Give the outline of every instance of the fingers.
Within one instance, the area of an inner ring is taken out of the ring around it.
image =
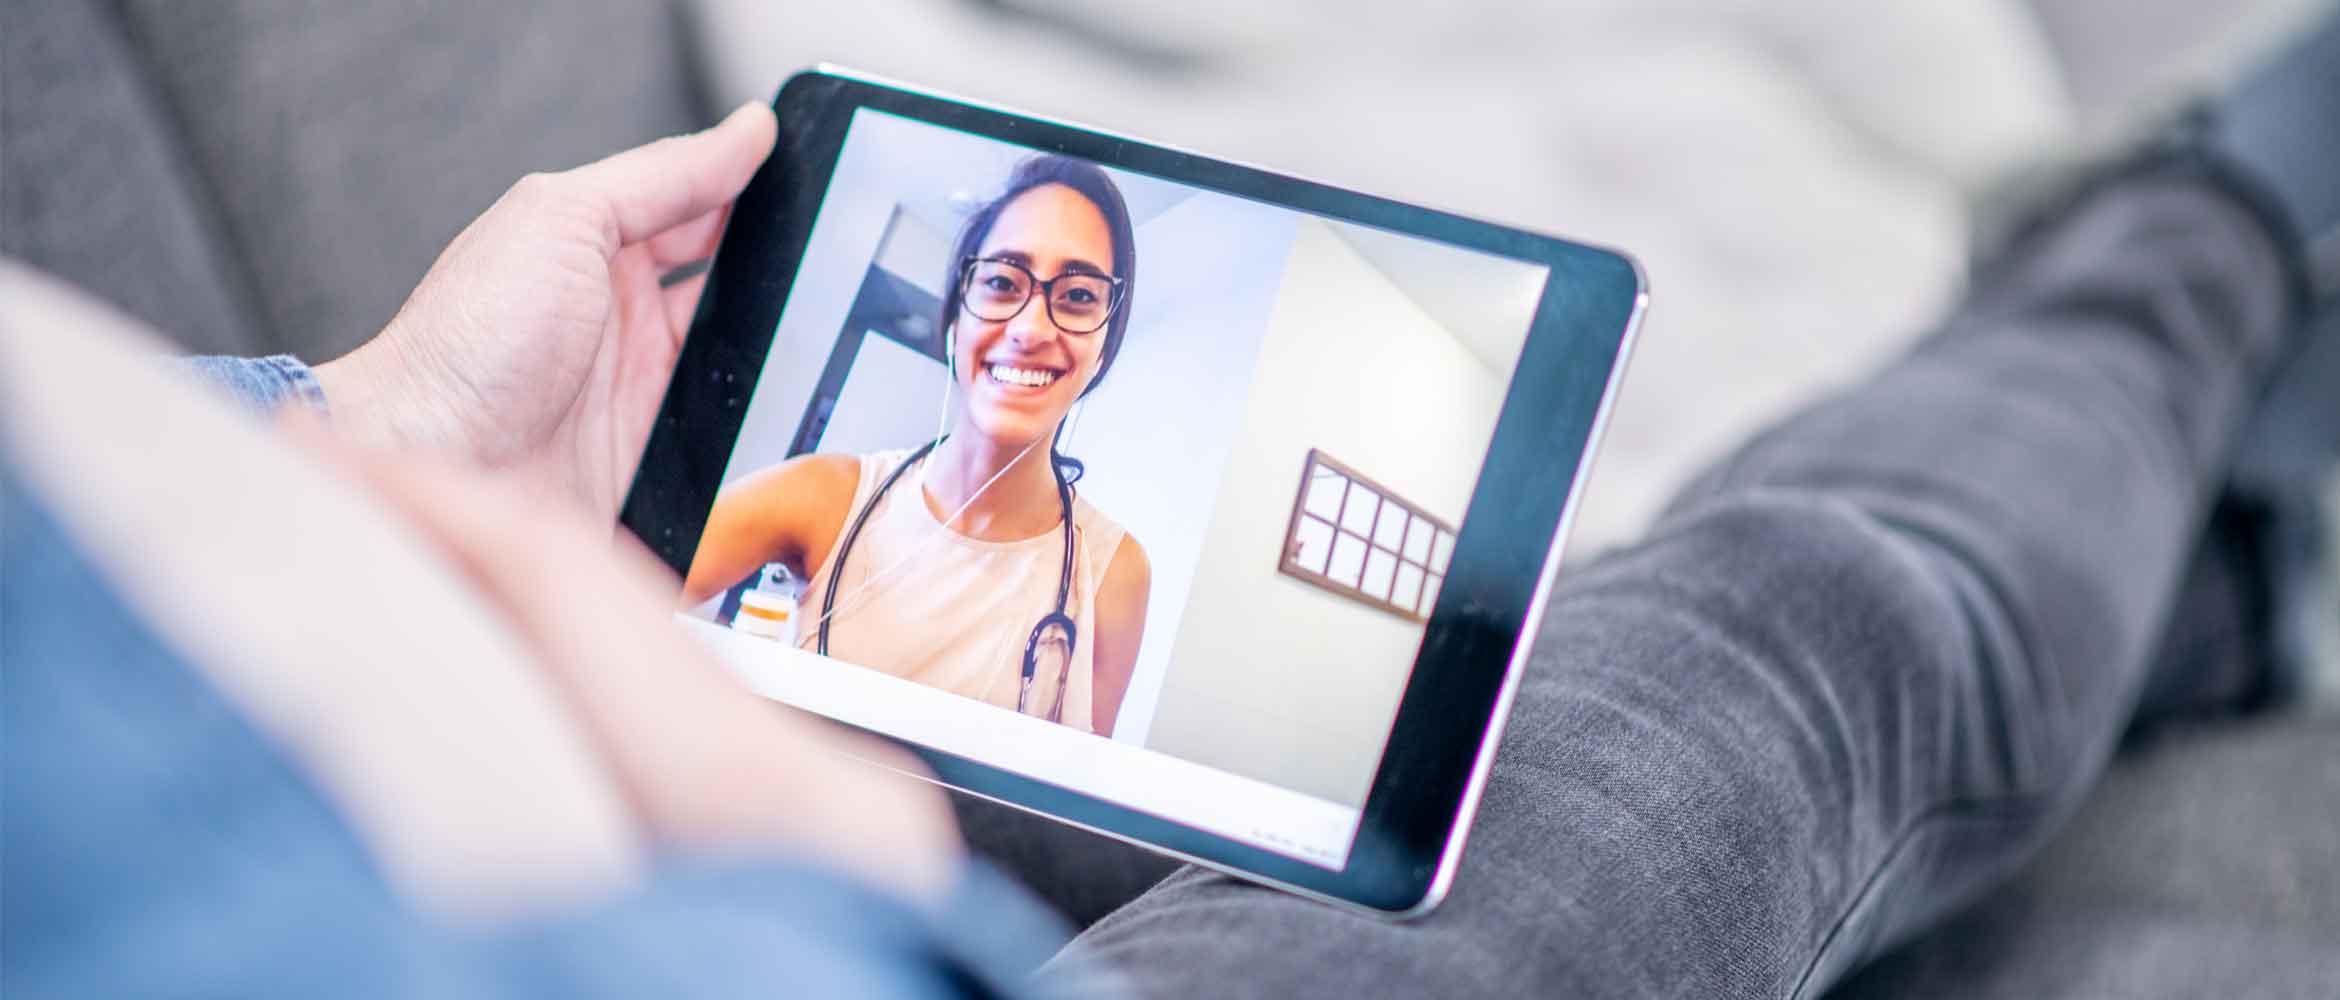
[[[350,455],[346,466],[439,548],[523,636],[578,714],[635,807],[668,837],[688,841],[740,839],[736,818],[709,808],[704,775],[737,773],[731,741],[751,743],[776,760],[818,767],[816,739],[804,721],[754,705],[712,662],[674,631],[640,550],[612,551],[607,539],[553,514],[507,483],[487,482],[419,462],[374,454]],[[760,773],[752,778],[767,789],[784,778]]]
[[[562,180],[596,201],[609,215],[617,245],[635,243],[715,212],[736,197],[771,152],[778,128],[770,107],[752,101],[740,107],[715,126],[701,132],[659,140],[563,173]]]
[[[611,260],[612,289],[616,294],[613,314],[627,330],[655,331],[658,335],[629,338],[625,360],[645,374],[657,393],[648,403],[653,413],[672,373],[674,357],[686,333],[690,314],[684,312],[678,325],[669,288],[661,285],[663,269],[654,263],[648,246],[639,244],[621,249]]]
[[[730,204],[654,236],[646,245],[648,259],[661,277],[681,266],[710,258],[715,253],[730,212]],[[665,319],[675,345],[679,346],[689,326],[706,283],[707,274],[702,272],[664,286],[660,292]]]
[[[641,546],[611,546],[605,530],[538,502],[522,489],[415,459],[350,449],[293,428],[289,432],[371,490],[444,553],[528,643],[637,810],[666,840],[688,848],[722,853],[804,851],[915,899],[939,898],[956,877],[958,852],[947,803],[931,789],[846,768],[830,752],[840,749],[911,771],[917,764],[777,707],[749,693],[675,628],[670,618],[671,575]]]
[[[650,258],[661,272],[670,271],[681,266],[711,257],[715,252],[731,208],[728,204],[652,236],[647,243]]]
[[[637,624],[656,625],[619,643],[640,652],[664,651],[666,659],[696,660],[700,654],[667,627],[661,571],[637,548],[612,557],[607,534],[561,506],[545,504],[511,480],[488,479],[426,460],[346,448],[312,436],[306,444],[330,449],[326,459],[365,484],[454,561],[538,648],[560,658],[580,647],[614,641]],[[698,672],[713,675],[709,690],[728,690],[709,663],[707,672],[668,669],[685,683],[699,683]]]
[[[667,286],[661,290],[668,323],[678,347],[687,331],[704,290],[708,275],[701,273]]]

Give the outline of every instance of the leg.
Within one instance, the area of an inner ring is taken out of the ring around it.
[[[1177,862],[1149,851],[991,802],[953,791],[952,800],[963,835],[974,852],[1013,875],[1075,927],[1085,927],[1132,900],[1181,866]]]
[[[2229,437],[2288,320],[2281,258],[2253,215],[2180,171],[2115,184],[2039,235],[1935,336],[1876,379],[1763,435],[1688,491],[1646,544],[1575,575],[1551,606],[1453,896],[1430,918],[1401,926],[1352,916],[1197,871],[1185,871],[1093,928],[1075,946],[1156,995],[1782,995],[1818,993],[1867,955],[1910,934],[2002,877],[2062,817],[2094,778],[2135,702]]]

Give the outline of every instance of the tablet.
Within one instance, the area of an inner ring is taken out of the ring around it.
[[[1624,254],[826,68],[792,77],[777,95],[778,147],[737,201],[621,520],[685,579],[680,619],[762,694],[913,747],[945,785],[1341,906],[1404,916],[1434,907],[1457,860],[1646,292],[1637,264]]]

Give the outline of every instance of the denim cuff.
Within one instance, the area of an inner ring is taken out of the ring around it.
[[[1071,995],[1054,968],[1045,982],[1034,975],[1071,933],[1061,920],[1018,886],[977,859],[968,859],[957,883],[939,900],[917,904],[842,871],[803,860],[680,859],[665,859],[641,889],[604,905],[514,927],[482,944],[500,951],[500,963],[526,969],[560,968],[564,981],[595,984],[609,995],[756,994],[983,1000],[1041,1000]],[[1094,975],[1081,982],[1085,998],[1120,995],[1118,979]]]
[[[187,359],[186,365],[200,378],[225,392],[252,411],[265,414],[295,403],[306,407],[320,417],[329,416],[329,408],[323,390],[310,367],[291,355],[282,354],[259,358],[207,356]]]

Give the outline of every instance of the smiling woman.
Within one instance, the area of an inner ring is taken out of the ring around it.
[[[1114,181],[1095,165],[1058,156],[1034,156],[1015,166],[1001,195],[978,208],[961,228],[942,287],[947,429],[913,450],[798,456],[735,481],[717,497],[685,584],[685,601],[700,603],[774,562],[786,566],[814,595],[799,646],[1008,709],[1110,736],[1140,648],[1152,576],[1144,549],[1134,537],[1080,496],[1081,463],[1058,449],[1069,412],[1110,370],[1127,330],[1136,256],[1130,213]]]

